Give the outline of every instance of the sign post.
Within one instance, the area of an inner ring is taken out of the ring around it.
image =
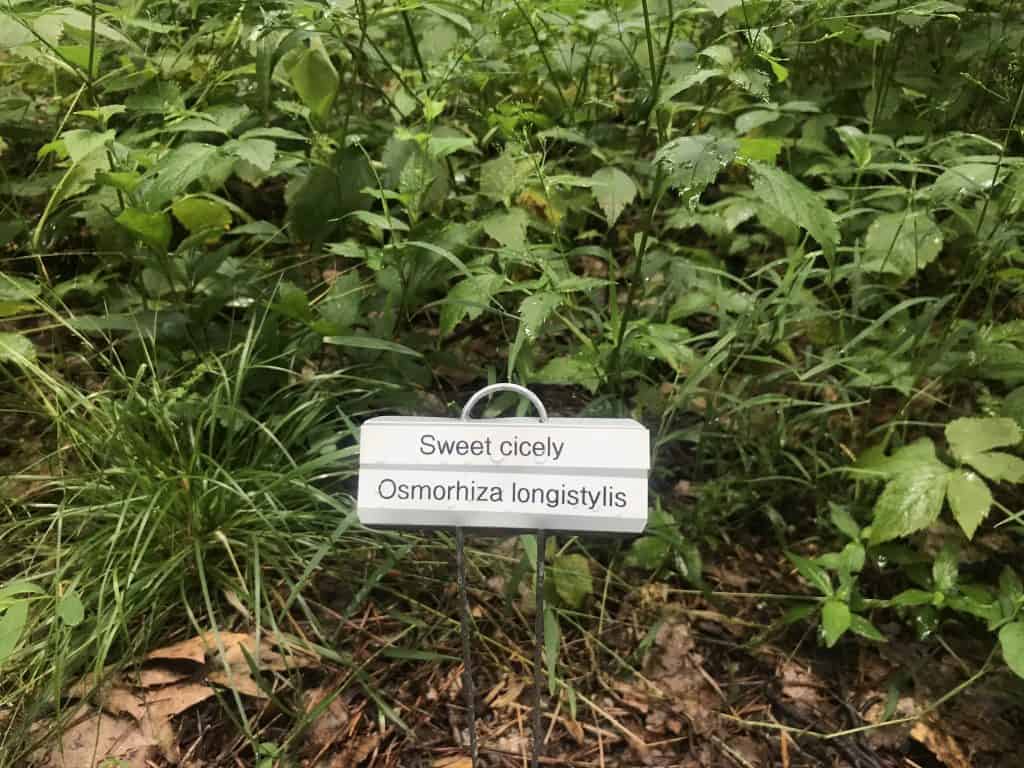
[[[473,765],[477,762],[474,691],[471,668],[470,614],[466,588],[464,543],[465,531],[494,534],[535,532],[537,542],[534,670],[533,767],[537,767],[542,745],[541,714],[544,556],[546,533],[633,535],[642,533],[647,520],[647,481],[650,449],[647,429],[633,419],[575,418],[549,418],[545,406],[533,392],[516,384],[500,383],[479,389],[466,404],[460,418],[376,417],[361,425],[357,512],[361,523],[371,528],[400,529],[455,529],[468,728]],[[472,410],[482,399],[500,391],[512,391],[530,400],[539,418],[472,419]]]

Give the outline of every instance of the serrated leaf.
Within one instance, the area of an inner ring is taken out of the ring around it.
[[[834,599],[825,600],[822,610],[822,625],[827,646],[831,649],[841,637],[851,627],[852,616],[848,605],[840,600]]]
[[[875,505],[874,512],[874,521],[871,527],[871,543],[877,544],[914,533],[932,525],[940,514],[945,496],[950,470],[942,464],[929,462],[903,472],[889,481]]]
[[[972,467],[989,479],[995,482],[1007,482],[1018,483],[1024,481],[1024,460],[1016,456],[997,451],[966,455],[963,461]]]
[[[577,357],[564,356],[555,358],[549,361],[541,370],[536,372],[533,378],[538,383],[582,386],[593,393],[599,388],[601,379],[599,371],[595,365]]]
[[[68,589],[58,601],[56,609],[56,613],[59,619],[65,624],[70,627],[78,626],[84,619],[84,613],[85,609],[80,597],[74,589]]]
[[[493,200],[507,203],[511,197],[518,189],[519,184],[516,163],[512,156],[506,152],[499,157],[481,164],[480,177],[480,193]]]
[[[265,138],[247,138],[230,142],[224,149],[229,153],[249,163],[264,173],[270,171],[276,157],[277,149],[275,142]]]
[[[944,593],[951,592],[955,589],[959,575],[959,559],[957,547],[946,544],[936,557],[932,565],[932,577],[935,590]]]
[[[694,205],[704,189],[715,180],[719,172],[729,164],[735,157],[738,146],[736,140],[706,135],[680,137],[669,142],[658,149],[654,161],[660,167],[666,182],[669,186],[678,190],[683,198]]]
[[[785,218],[803,228],[819,243],[827,255],[834,253],[839,241],[839,231],[832,214],[822,198],[791,175],[779,169],[759,163],[751,163],[754,191],[758,198]]]
[[[990,189],[1005,179],[1009,172],[1005,167],[997,173],[997,164],[971,162],[962,164],[949,168],[938,177],[929,189],[932,200],[937,202],[964,196],[973,196]]]
[[[630,176],[618,168],[611,166],[600,169],[590,177],[594,184],[592,189],[598,203],[605,215],[608,227],[612,227],[618,219],[624,209],[635,200],[638,191],[636,185]]]
[[[756,161],[771,164],[775,163],[784,145],[783,139],[762,137],[748,137],[739,139],[738,156],[749,161]]]
[[[137,208],[126,208],[116,219],[117,223],[133,234],[137,238],[162,254],[167,252],[173,232],[171,222],[166,213],[160,212],[151,213]]]
[[[854,541],[859,540],[861,533],[861,528],[852,515],[847,507],[839,504],[830,503],[830,518],[834,526],[841,532]]]
[[[289,184],[285,196],[288,207],[287,218],[292,233],[298,239],[311,242],[327,238],[338,226],[343,217],[352,211],[369,207],[370,199],[362,190],[376,185],[372,171],[366,158],[358,148],[349,147],[337,152],[327,164],[314,166],[305,176],[299,177]]]
[[[967,456],[981,453],[997,448],[1017,445],[1022,439],[1021,427],[1012,418],[991,417],[989,418],[959,418],[946,425],[945,434],[953,454],[961,461]]]
[[[0,331],[0,363],[12,363],[23,365],[36,359],[35,347],[28,338],[20,334]]]
[[[521,249],[525,246],[527,233],[528,216],[522,208],[514,208],[507,211],[491,214],[482,223],[485,233],[504,246],[515,249]]]
[[[1001,627],[999,634],[999,640],[1005,661],[1012,671],[1019,677],[1024,678],[1024,621],[1017,621]]]
[[[947,490],[947,495],[953,515],[969,540],[972,539],[978,527],[988,514],[993,502],[993,497],[986,483],[975,473],[958,469],[951,474]]]
[[[321,47],[312,47],[299,54],[289,69],[289,74],[293,85],[300,98],[314,116],[322,120],[328,115],[339,89],[340,79],[338,73],[326,52]]]
[[[146,209],[152,211],[160,208],[186,190],[193,183],[201,178],[209,169],[218,156],[218,147],[200,143],[190,143],[171,150],[145,175],[136,190]]]
[[[892,274],[907,280],[937,258],[943,247],[943,233],[932,218],[922,210],[910,212],[888,213],[877,216],[867,231],[861,268],[870,272]]]
[[[940,464],[936,456],[934,444],[931,439],[924,437],[895,451],[890,455],[886,455],[881,444],[874,446],[861,454],[853,465],[852,470],[882,477],[891,477],[922,466]]]
[[[556,591],[560,598],[570,607],[579,608],[587,597],[593,592],[593,582],[588,560],[585,556],[578,554],[559,555],[553,562],[552,570]]]
[[[662,566],[671,549],[670,542],[659,536],[643,536],[634,540],[626,554],[625,561],[628,566],[637,567],[653,572]]]
[[[472,320],[480,316],[503,285],[505,281],[502,275],[491,272],[472,276],[456,284],[449,292],[441,309],[440,324],[440,335],[444,337],[452,333],[458,324],[465,318]]]
[[[520,307],[519,325],[517,335],[509,354],[509,370],[513,372],[519,354],[523,346],[527,341],[532,342],[538,338],[541,328],[551,314],[562,302],[562,295],[551,292],[542,292],[531,295],[522,301]]]
[[[225,230],[229,228],[232,222],[232,216],[227,207],[216,201],[200,198],[186,198],[175,201],[171,208],[174,216],[191,234],[207,230]]]

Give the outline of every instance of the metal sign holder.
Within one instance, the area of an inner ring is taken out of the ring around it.
[[[536,538],[534,651],[533,656],[532,768],[538,768],[544,747],[543,712],[544,589],[546,534],[554,532],[638,535],[646,524],[649,460],[648,430],[632,419],[550,419],[543,403],[531,390],[513,383],[496,383],[476,391],[465,404],[459,419],[382,416],[367,420],[360,428],[360,470],[357,508],[360,522],[372,528],[401,529],[454,529],[463,667],[462,680],[472,765],[476,768],[479,758],[472,656],[472,621],[467,588],[465,534],[469,532],[533,532]],[[538,419],[473,419],[473,409],[484,399],[498,392],[512,392],[527,400],[536,410]],[[536,478],[525,497],[517,483],[530,477]],[[482,484],[491,490],[489,499],[474,495]]]
[[[535,530],[537,548],[535,576],[535,636],[533,660],[534,676],[533,726],[531,768],[537,768],[543,747],[542,704],[542,652],[544,640],[544,591],[546,535],[544,530]],[[476,767],[478,759],[478,747],[475,710],[475,689],[472,677],[471,636],[470,612],[466,582],[464,544],[464,529],[456,526],[456,552],[457,574],[460,597],[460,627],[463,651],[463,689],[466,703],[472,765]],[[535,393],[520,385],[509,383],[499,383],[482,388],[473,395],[462,410],[461,419],[465,421],[471,420],[473,408],[482,400],[498,392],[511,391],[524,397],[534,406],[542,423],[548,421],[548,413],[543,403]]]

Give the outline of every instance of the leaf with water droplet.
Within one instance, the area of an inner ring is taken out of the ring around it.
[[[667,143],[658,150],[655,161],[660,167],[668,185],[678,190],[682,196],[691,206],[695,207],[700,195],[708,185],[714,181],[720,171],[735,158],[738,147],[736,140],[706,135],[680,137]]]

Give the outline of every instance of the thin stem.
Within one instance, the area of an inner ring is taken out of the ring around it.
[[[550,78],[562,104],[564,110],[569,110],[569,105],[560,87],[553,67],[549,58],[545,47],[539,36],[538,31],[531,18],[524,8],[519,0],[513,0],[517,8],[526,21],[530,29]]]
[[[538,768],[540,758],[543,748],[542,710],[543,706],[542,693],[543,678],[542,663],[542,650],[544,643],[544,590],[546,535],[545,531],[539,529],[536,533],[537,552],[536,557],[535,590],[535,636],[534,659],[534,695],[533,718],[533,751],[531,764],[532,768]],[[548,663],[554,663],[552,658]]]
[[[467,715],[467,726],[469,731],[472,767],[477,768],[478,750],[475,711],[475,692],[472,674],[471,623],[466,581],[464,546],[464,532],[462,527],[456,527],[456,543],[457,577],[460,596],[460,629],[462,637],[464,671],[463,676],[463,688],[466,701]]]

